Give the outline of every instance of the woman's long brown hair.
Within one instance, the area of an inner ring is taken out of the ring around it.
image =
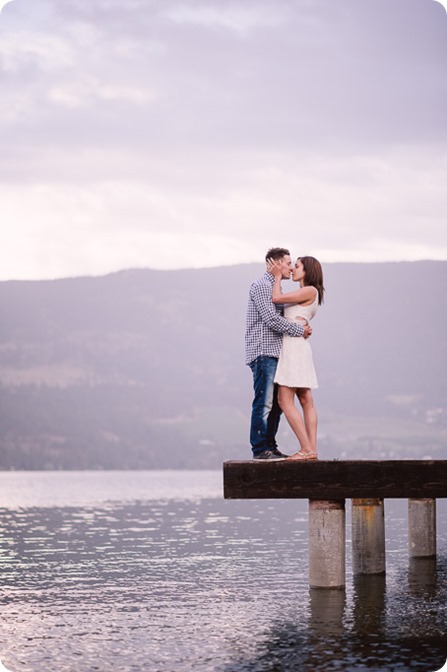
[[[297,257],[302,263],[305,274],[304,281],[304,285],[309,285],[315,287],[318,292],[318,304],[321,305],[324,300],[324,295],[325,289],[323,283],[323,271],[320,262],[312,256]]]

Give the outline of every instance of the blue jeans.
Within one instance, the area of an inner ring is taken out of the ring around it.
[[[250,434],[250,441],[254,457],[265,450],[277,448],[276,438],[281,412],[277,399],[277,386],[273,383],[277,365],[277,358],[261,355],[249,364],[253,374],[254,397],[252,407]]]

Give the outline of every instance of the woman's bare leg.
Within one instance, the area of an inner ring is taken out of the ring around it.
[[[317,453],[317,430],[318,418],[316,408],[315,406],[311,389],[307,388],[299,388],[296,392],[298,398],[303,411],[305,429],[309,440],[311,452],[316,455]]]
[[[296,389],[283,386],[279,386],[278,391],[278,402],[292,430],[296,436],[300,445],[302,452],[307,453],[313,452],[309,439],[304,421],[295,404],[295,397]]]

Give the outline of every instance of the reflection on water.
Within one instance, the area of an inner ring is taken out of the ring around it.
[[[347,590],[308,590],[307,569],[307,501],[222,501],[218,474],[194,473],[194,496],[187,496],[188,473],[172,474],[165,491],[156,473],[137,477],[139,499],[133,501],[129,475],[113,476],[120,499],[91,476],[72,506],[73,481],[67,484],[65,502],[63,481],[71,475],[59,474],[57,505],[49,501],[50,494],[36,493],[37,506],[20,504],[20,497],[0,510],[0,658],[10,671],[81,672],[97,670],[189,672],[193,670],[224,672],[318,672],[370,670],[400,672],[432,672],[441,668],[447,657],[447,558],[445,537],[438,536],[438,560],[408,560],[406,531],[402,523],[406,502],[388,504],[387,537],[390,552],[387,557],[387,576],[351,578],[349,556]]]
[[[437,585],[437,560],[433,557],[428,558],[412,558],[409,560],[408,581],[409,590],[411,594],[417,597],[435,597]]]
[[[342,634],[343,628],[343,621],[346,605],[346,598],[345,591],[338,590],[311,589],[309,604],[310,608],[309,625],[310,631],[319,638],[323,638],[327,635],[338,635]]]
[[[234,662],[223,668],[229,672],[240,670],[259,672],[267,670],[275,671],[336,672],[356,672],[365,669],[383,672],[391,672],[416,670],[425,672],[438,670],[445,664],[447,648],[445,613],[446,590],[427,610],[420,610],[418,618],[406,620],[407,614],[412,612],[413,605],[406,603],[404,592],[396,601],[386,598],[386,581],[384,576],[355,577],[351,600],[345,591],[330,589],[310,589],[307,619],[297,619],[293,620],[277,619],[269,630],[268,637],[258,648],[255,656]],[[436,612],[435,620],[430,618],[430,611]],[[434,625],[439,615],[438,626]]]

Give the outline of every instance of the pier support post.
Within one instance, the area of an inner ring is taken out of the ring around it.
[[[408,500],[408,515],[409,533],[408,537],[410,558],[427,557],[431,557],[436,556],[436,499],[425,498]]]
[[[309,583],[311,588],[330,588],[345,589],[345,540],[346,536],[345,523],[345,500],[317,500],[309,499]]]
[[[352,499],[352,539],[353,561],[353,573],[369,575],[376,574],[384,574],[386,570],[385,547],[384,504],[383,499],[373,498],[366,499]]]

